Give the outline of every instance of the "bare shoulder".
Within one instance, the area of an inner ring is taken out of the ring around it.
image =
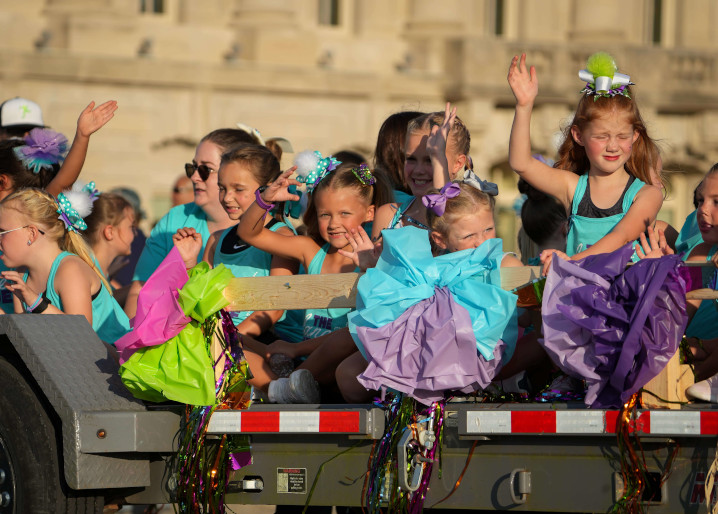
[[[501,268],[508,267],[521,267],[524,265],[517,256],[511,253],[506,253],[502,259],[501,264]]]

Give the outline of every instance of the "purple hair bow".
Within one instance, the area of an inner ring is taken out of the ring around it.
[[[17,147],[13,150],[21,163],[36,175],[43,168],[51,169],[54,164],[58,164],[64,157],[67,150],[67,139],[61,134],[48,129],[34,128],[24,137],[25,145]]]
[[[447,199],[456,197],[460,194],[461,190],[458,184],[451,182],[445,185],[438,194],[428,194],[422,197],[422,202],[427,208],[432,210],[437,216],[441,216],[445,213]]]

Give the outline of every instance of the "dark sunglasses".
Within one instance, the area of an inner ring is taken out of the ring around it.
[[[202,181],[206,181],[210,174],[217,171],[205,165],[199,165],[192,163],[185,163],[185,171],[188,178],[191,178],[195,171],[197,171]]]

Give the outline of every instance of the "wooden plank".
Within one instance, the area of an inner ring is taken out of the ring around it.
[[[344,274],[300,275],[286,276],[233,278],[224,293],[230,304],[227,308],[232,311],[253,310],[276,310],[318,308],[354,308],[356,303],[356,287],[361,273],[346,273]],[[527,283],[540,277],[540,266],[520,267],[502,268],[501,273],[502,285],[503,289],[510,290]]]
[[[642,394],[642,402],[645,407],[654,408],[659,408],[680,409],[681,405],[677,403],[667,403],[670,402],[686,402],[685,389],[694,383],[694,375],[689,365],[679,363],[679,352],[676,352],[661,373],[652,379],[643,389],[652,392],[655,396],[645,393]]]

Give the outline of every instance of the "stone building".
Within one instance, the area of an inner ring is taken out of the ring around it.
[[[516,197],[515,176],[507,167],[507,147],[514,102],[505,77],[512,55],[525,51],[539,72],[540,92],[531,129],[534,149],[552,156],[562,123],[571,114],[583,84],[576,78],[588,55],[600,49],[613,54],[621,70],[633,77],[638,101],[652,136],[660,140],[671,187],[660,216],[680,228],[698,179],[718,157],[718,92],[714,86],[718,73],[718,2],[714,0],[604,0],[601,4],[580,0],[228,0],[1,0],[0,7],[0,99],[21,95],[41,104],[47,124],[71,136],[78,113],[91,100],[117,99],[120,107],[114,120],[93,138],[84,174],[104,189],[120,185],[137,187],[154,219],[166,210],[170,184],[193,154],[193,144],[209,130],[241,122],[258,128],[264,136],[288,137],[296,151],[309,148],[328,153],[349,147],[371,155],[379,125],[389,113],[405,109],[440,110],[448,99],[456,104],[472,135],[472,155],[477,171],[500,184],[500,230],[510,247],[517,221],[511,208]]]

